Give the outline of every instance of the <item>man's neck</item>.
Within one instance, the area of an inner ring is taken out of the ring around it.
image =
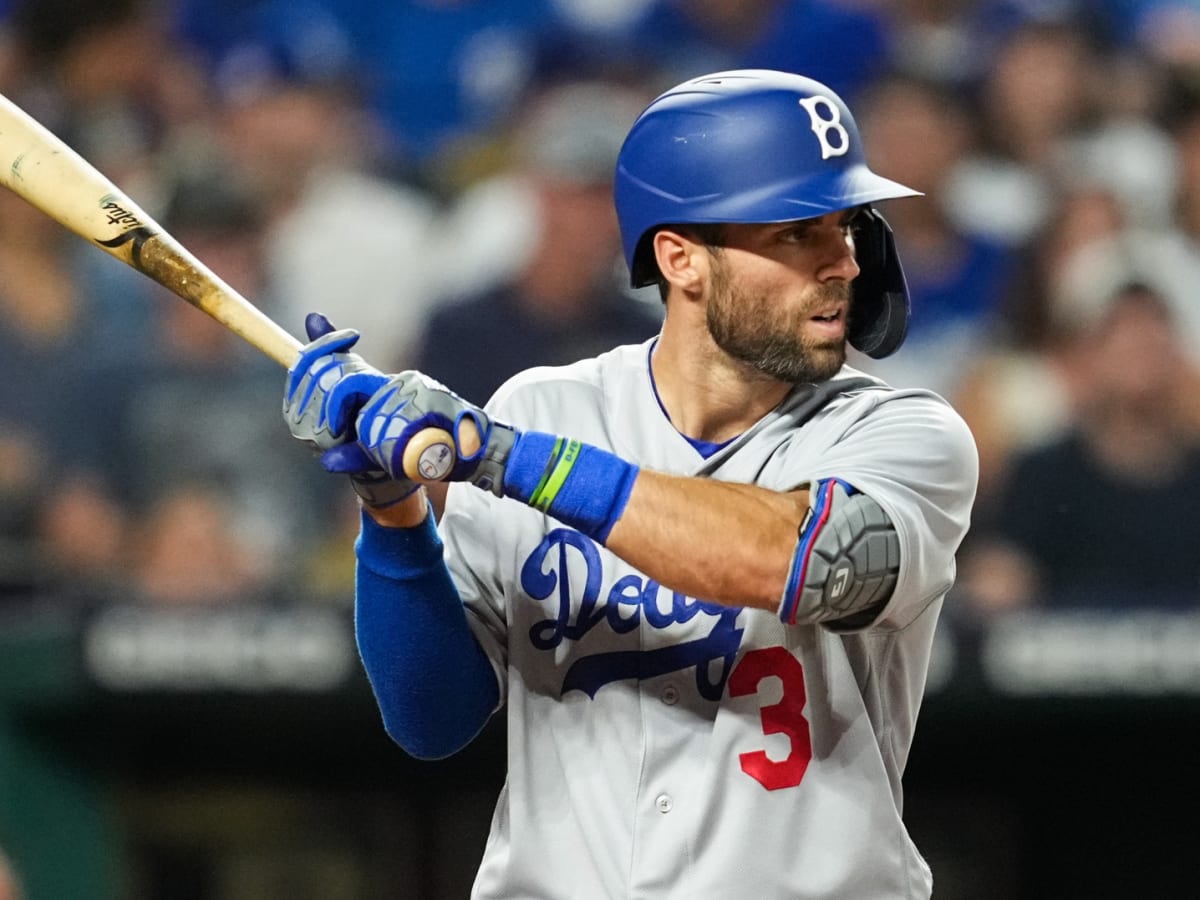
[[[714,344],[706,329],[700,334],[672,326],[669,316],[651,357],[651,368],[661,403],[674,427],[685,436],[715,443],[723,442],[742,433],[780,403],[793,386],[776,380],[729,356]]]

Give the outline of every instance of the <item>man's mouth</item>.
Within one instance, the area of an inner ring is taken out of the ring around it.
[[[819,321],[830,322],[838,320],[841,316],[841,310],[834,310],[836,311],[814,315],[813,318]]]
[[[846,320],[846,313],[841,307],[822,310],[810,317],[819,332],[829,339],[839,339],[845,336]]]

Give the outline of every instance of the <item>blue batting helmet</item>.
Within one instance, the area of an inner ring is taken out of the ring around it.
[[[648,238],[660,226],[711,223],[763,223],[799,220],[889,199],[921,195],[918,191],[877,175],[867,167],[856,123],[841,97],[820,82],[794,74],[765,70],[738,70],[691,79],[659,96],[640,114],[622,145],[615,172],[614,197],[633,287],[654,283],[658,274]],[[855,282],[848,342],[858,350],[878,359],[899,348],[908,329],[909,297],[891,230],[882,216],[868,207],[855,245],[861,273]]]

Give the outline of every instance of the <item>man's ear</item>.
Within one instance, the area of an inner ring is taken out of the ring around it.
[[[697,296],[702,292],[708,273],[708,258],[703,245],[684,233],[663,228],[653,235],[652,245],[659,270],[669,287],[686,295]]]

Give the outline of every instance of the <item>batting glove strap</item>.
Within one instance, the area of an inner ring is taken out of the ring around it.
[[[603,544],[625,508],[639,469],[609,452],[573,439],[537,432],[518,432],[504,474],[503,495],[520,500],[576,529]]]
[[[465,480],[500,497],[504,496],[503,486],[506,467],[519,433],[510,426],[490,420],[485,414],[476,409],[468,409],[460,416],[455,429],[455,444],[461,446],[458,435],[463,419],[470,419],[481,437],[481,448],[472,456],[463,456],[459,450],[460,464],[467,473]]]
[[[356,494],[367,504],[373,507],[380,508],[391,506],[408,497],[420,487],[417,483],[407,478],[394,479],[381,471],[376,471],[351,474],[350,480]]]

